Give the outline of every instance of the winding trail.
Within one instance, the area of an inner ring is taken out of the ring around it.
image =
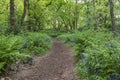
[[[34,64],[29,67],[19,71],[17,73],[10,75],[10,78],[13,80],[78,80],[76,76],[75,75],[75,59],[73,55],[72,50],[70,47],[55,39],[53,39],[53,44],[49,52],[45,55],[44,56],[35,58]]]

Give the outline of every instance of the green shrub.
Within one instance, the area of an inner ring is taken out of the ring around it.
[[[0,36],[0,74],[1,72],[1,71],[5,71],[9,69],[7,68],[11,67],[9,66],[18,60],[23,58],[28,55],[21,54],[20,51],[24,44],[24,39],[22,37],[18,36]]]
[[[40,32],[45,33],[52,37],[56,37],[64,33],[65,33],[65,31],[59,30],[45,29],[47,30],[43,30]]]
[[[118,39],[112,39],[112,33],[108,31],[109,32],[103,32],[105,31],[100,32],[100,31],[97,32],[93,30],[89,30],[85,31],[77,32],[76,33],[58,36],[60,37],[57,38],[69,44],[73,43],[72,44],[72,45],[75,51],[75,56],[77,57],[78,61],[77,65],[78,69],[78,76],[83,80],[119,80],[120,78],[120,70],[119,72],[120,64],[119,66],[120,60],[120,44]]]
[[[21,34],[17,36],[11,35],[6,36],[2,35],[0,37],[0,75],[3,72],[5,72],[9,70],[12,64],[14,64],[16,61],[21,60],[25,63],[27,63],[31,64],[31,63],[33,59],[31,56],[32,53],[33,54],[41,54],[47,50],[48,50],[49,46],[50,48],[51,43],[51,39],[48,35],[40,33],[28,33],[24,34]],[[30,53],[31,53],[31,54],[27,54]]]
[[[114,77],[115,79],[120,80],[116,78],[118,78],[119,77],[120,73],[119,69],[120,67],[119,62],[120,64],[120,52],[119,54],[120,50],[120,46],[119,48],[120,44],[117,41],[114,40],[110,41],[110,42],[99,45],[95,45],[93,42],[94,46],[93,44],[92,47],[90,47],[86,48],[84,53],[80,53],[83,54],[83,58],[78,62],[79,73],[77,74],[79,75],[81,79],[90,78],[88,79],[92,78],[90,79],[94,80],[98,79],[103,80],[114,80],[113,77],[111,77],[112,74],[115,73],[115,77]]]
[[[72,35],[68,34],[64,34],[57,37],[57,38],[63,42],[65,43],[69,42],[69,37]]]
[[[51,44],[51,39],[48,35],[41,33],[26,33],[24,37],[26,40],[26,42],[23,48],[23,52],[24,50],[26,52],[27,50],[27,54],[28,53],[41,54],[42,53],[46,51],[46,49],[47,51]]]

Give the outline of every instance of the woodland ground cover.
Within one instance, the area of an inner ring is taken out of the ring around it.
[[[120,71],[119,73],[120,64],[119,66],[120,60],[120,45],[119,38],[113,39],[112,33],[109,31],[101,31],[88,30],[84,31],[78,32],[75,33],[62,35],[58,36],[58,39],[64,42],[69,44],[73,47],[75,55],[77,58],[77,66],[78,70],[77,75],[81,78],[79,79],[86,80],[119,80],[120,78]]]
[[[18,35],[6,35],[8,36],[2,35],[0,37],[0,73],[5,72],[6,72],[10,69],[11,65],[15,63],[17,61],[22,60],[27,63],[30,63],[25,60],[29,59],[28,60],[33,57],[31,56],[33,55],[41,55],[46,51],[48,50],[51,44],[51,37],[50,37],[47,35],[42,33],[38,33],[30,32],[28,33],[26,33]]]

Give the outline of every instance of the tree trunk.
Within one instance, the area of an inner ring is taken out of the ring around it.
[[[107,22],[107,16],[106,14],[103,20],[104,22],[104,27],[108,26],[107,25],[106,20]]]
[[[116,26],[115,23],[114,11],[114,7],[113,0],[109,0],[110,6],[110,14],[111,18],[112,30],[115,36],[116,27],[114,26]]]
[[[58,21],[58,29],[60,32],[61,28],[61,24],[59,19]]]
[[[56,30],[56,24],[57,26],[56,21],[56,20],[55,18],[53,25],[53,29]]]
[[[75,29],[77,29],[78,19],[78,8],[77,3],[78,5],[78,0],[76,0],[76,4],[75,13]]]
[[[86,27],[91,26],[90,24],[90,20],[91,22],[89,15],[90,17],[90,13],[89,2],[86,0],[84,1],[86,5],[86,15],[87,19],[86,23],[87,23]]]
[[[15,20],[14,7],[14,0],[10,0],[10,31],[15,31]]]
[[[27,29],[30,31],[32,31],[32,29],[30,21],[30,0],[28,0],[27,3],[28,15],[28,25]]]
[[[96,17],[96,9],[95,0],[93,0],[93,10],[94,22],[94,29],[97,30],[98,25]]]
[[[24,19],[26,15],[27,9],[27,0],[24,0],[24,7],[23,14],[22,14],[20,26],[22,27],[24,22]]]

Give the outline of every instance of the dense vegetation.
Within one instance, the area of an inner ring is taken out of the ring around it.
[[[17,35],[6,35],[8,36],[2,35],[0,37],[0,73],[3,72],[5,72],[11,68],[11,65],[17,61],[22,60],[25,62],[23,63],[31,63],[26,61],[26,60],[32,58],[32,56],[36,54],[39,55],[43,54],[43,52],[45,52],[50,47],[51,43],[51,39],[48,35],[41,33],[30,32],[28,33]]]
[[[96,32],[93,30],[89,30],[87,31],[83,31],[71,34],[61,35],[57,38],[60,40],[69,44],[71,44],[71,46],[73,46],[75,52],[75,56],[77,57],[78,64],[77,62],[78,72],[78,76],[80,76],[80,79],[85,80],[83,79],[90,80],[98,80],[96,79],[105,80],[112,80],[116,79],[118,80],[120,79],[119,72],[120,74],[119,70],[120,64],[119,66],[120,59],[119,61],[120,55],[120,43],[118,38],[114,39],[112,39],[112,33],[108,31],[109,32],[104,32],[102,31]]]
[[[35,55],[41,55],[47,51],[51,45],[52,37],[56,37],[60,40],[72,46],[74,50],[75,55],[77,59],[77,69],[78,67],[77,75],[79,76],[80,80],[119,80],[120,78],[120,70],[119,72],[120,64],[120,39],[119,35],[120,27],[120,1],[118,0],[0,0],[0,75],[9,70],[10,70],[11,65],[18,61],[23,60],[23,61]]]

